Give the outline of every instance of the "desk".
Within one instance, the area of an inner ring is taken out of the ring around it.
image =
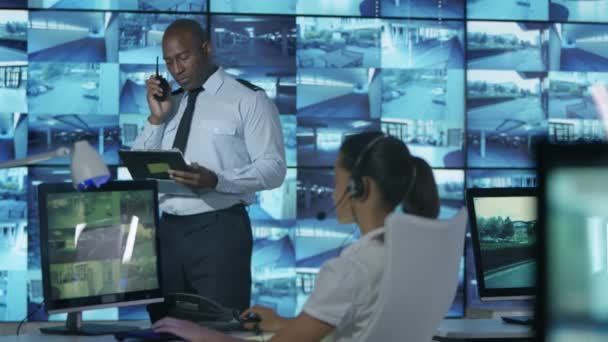
[[[446,319],[441,322],[434,339],[439,341],[471,339],[504,339],[533,338],[534,334],[528,326],[505,324],[501,321],[496,319]],[[0,342],[34,342],[43,341],[58,342],[62,341],[83,342],[115,341],[113,337],[108,335],[92,337],[78,336],[41,335],[38,329],[42,327],[55,326],[63,322],[30,322],[22,326],[20,336],[0,336]],[[0,335],[4,335],[15,334],[18,323],[2,323],[0,326]],[[254,341],[262,341],[260,337],[248,332],[237,332],[230,335]],[[131,325],[145,327],[149,326],[149,322],[145,321],[121,321],[119,322],[105,322],[111,324],[118,324]],[[267,341],[272,337],[272,333],[265,333],[263,341]]]
[[[534,338],[534,333],[530,326],[503,323],[500,319],[445,319],[441,322],[436,334],[435,339],[440,341],[456,339],[529,339]]]
[[[0,336],[0,342],[37,342],[41,341],[58,342],[97,342],[106,341],[117,342],[112,335],[92,336],[74,336],[52,335],[41,335],[38,328],[60,325],[65,322],[31,322],[21,326],[20,336],[13,336],[19,323],[4,323],[0,324],[0,333],[5,335],[12,334],[12,336]],[[263,339],[250,332],[234,332],[229,335],[253,341],[267,341],[272,337],[272,333],[264,333]],[[118,324],[144,327],[149,327],[149,321],[123,321],[117,322],[113,321],[107,322],[93,322],[98,323]],[[92,322],[84,322],[87,323],[94,323]]]

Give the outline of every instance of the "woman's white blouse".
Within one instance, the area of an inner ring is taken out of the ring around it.
[[[343,250],[339,257],[328,261],[322,266],[316,280],[314,290],[305,304],[303,310],[307,314],[336,328],[334,335],[336,342],[359,341],[364,330],[369,324],[378,298],[381,278],[386,260],[386,253],[384,245],[384,228],[379,228],[365,235],[359,240]]]

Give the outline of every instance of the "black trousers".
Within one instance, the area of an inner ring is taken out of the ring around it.
[[[249,216],[243,205],[239,204],[229,208],[201,214],[182,216],[163,214],[160,221],[159,242],[160,248],[162,287],[164,293],[180,292],[197,294],[214,300],[226,307],[243,310],[249,307],[251,294],[251,274],[250,269],[253,239]]]

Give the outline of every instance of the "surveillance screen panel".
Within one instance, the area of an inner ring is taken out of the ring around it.
[[[386,17],[425,18],[458,19],[462,19],[464,15],[465,0],[402,0],[398,1],[392,0],[377,0],[379,1],[381,16]]]
[[[499,1],[491,0],[467,0],[467,19],[491,19],[522,20],[548,20],[549,14],[549,0],[503,0]]]
[[[511,197],[479,197],[473,199],[476,216],[477,236],[480,246],[482,272],[484,279],[485,287],[490,289],[505,288],[529,288],[535,286],[536,268],[536,262],[535,258],[537,221],[536,211],[537,199],[533,196]]]

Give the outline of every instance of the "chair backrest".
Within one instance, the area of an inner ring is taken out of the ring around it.
[[[420,341],[424,342],[431,341],[437,327],[451,305],[457,289],[461,259],[463,252],[467,218],[467,212],[464,207],[454,218],[447,220],[435,220],[399,213],[390,214],[385,223],[385,243],[387,254],[387,264],[384,271],[378,300],[371,322],[364,335],[363,341]]]

